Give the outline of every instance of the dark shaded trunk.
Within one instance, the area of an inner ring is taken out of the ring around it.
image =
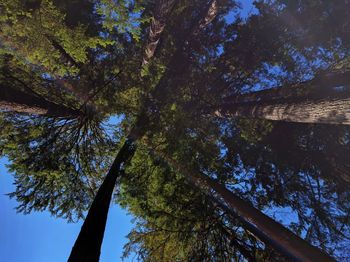
[[[120,174],[121,168],[133,155],[136,149],[136,141],[144,135],[145,131],[144,127],[148,120],[145,114],[142,113],[130,134],[127,140],[122,147],[113,163],[92,204],[76,241],[71,252],[68,262],[97,262],[99,259],[102,242],[106,224],[109,207],[115,184],[117,179]],[[160,81],[155,89],[159,92],[163,87],[162,81]],[[147,98],[145,99],[143,108],[147,108],[149,102]],[[216,0],[211,1],[216,3]]]
[[[172,10],[176,1],[177,0],[158,0],[156,4],[156,6],[149,30],[149,34],[147,43],[145,48],[145,52],[143,58],[142,65],[146,65],[153,56],[160,39],[161,34],[163,31],[165,27],[166,23],[166,21]]]
[[[241,221],[242,225],[265,243],[271,246],[279,252],[294,261],[335,261],[330,256],[313,246],[290,231],[279,223],[275,221],[254,207],[249,203],[241,199],[235,195],[224,186],[204,175],[194,172],[190,172],[179,163],[175,161],[162,152],[156,151],[155,153],[159,155],[164,159],[172,166],[185,176],[189,181],[197,186],[207,194],[212,190],[214,190],[216,194],[228,204],[230,213]],[[222,207],[226,207],[223,203]]]
[[[166,93],[171,91],[166,88],[170,78],[172,83],[172,87],[180,86],[186,81],[187,81],[185,76],[190,65],[190,61],[191,59],[189,53],[191,51],[194,40],[196,35],[216,17],[218,10],[218,5],[217,0],[211,0],[208,4],[204,6],[199,15],[198,20],[194,21],[187,29],[185,34],[183,40],[179,46],[177,46],[176,50],[172,56],[167,66],[168,70],[163,74],[157,86],[153,92],[153,97],[161,97],[159,103],[165,103],[168,96]]]
[[[132,157],[136,149],[132,138],[128,138],[120,150],[111,167],[103,182],[96,195],[87,215],[77,239],[73,247],[68,262],[95,262],[99,261],[101,247],[103,239],[110,203],[116,182],[121,170],[123,164]]]
[[[282,254],[296,261],[335,261],[325,253],[314,247],[284,227],[280,224],[264,214],[250,204],[236,196],[224,186],[204,175],[199,175],[187,174],[187,177],[200,187],[212,189],[231,207],[231,212],[239,218],[244,226],[250,231],[259,237],[259,238],[273,247]]]
[[[318,100],[304,100],[298,101],[297,99],[289,100],[275,100],[263,102],[251,102],[236,104],[229,104],[229,103],[222,105],[221,110],[215,112],[216,115],[222,117],[236,117],[253,118],[280,121],[306,123],[340,124],[346,125],[350,125],[350,97],[348,98],[333,98]]]
[[[78,117],[82,114],[79,110],[75,110],[62,105],[57,104],[49,101],[41,97],[18,90],[1,85],[0,86],[0,109],[20,113],[42,115],[53,117],[57,117],[72,118]]]

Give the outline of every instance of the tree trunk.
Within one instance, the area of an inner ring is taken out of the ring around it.
[[[176,1],[177,0],[158,0],[156,4],[156,8],[152,19],[149,31],[148,41],[145,48],[145,52],[143,57],[142,66],[148,64],[150,59],[153,57],[155,51],[160,39],[161,34],[163,31],[165,27],[166,23],[166,21]]]
[[[203,188],[207,187],[214,190],[232,209],[232,213],[238,216],[242,222],[251,232],[283,254],[295,261],[335,261],[330,257],[317,248],[312,246],[308,243],[284,227],[280,224],[264,214],[250,204],[236,196],[222,185],[204,175],[186,175],[196,184]]]
[[[282,254],[294,261],[312,261],[335,261],[329,255],[321,251],[296,235],[277,222],[272,219],[254,207],[249,203],[236,196],[224,186],[205,175],[190,172],[180,164],[162,152],[158,151],[154,152],[159,155],[169,163],[173,167],[185,176],[189,181],[197,186],[207,194],[212,190],[230,206],[230,212],[241,221],[244,227],[260,238],[260,239],[274,248]]]
[[[197,34],[214,20],[217,15],[219,8],[219,4],[217,0],[211,0],[208,5],[207,10],[206,9],[202,19],[199,22],[192,30],[192,36],[198,35]]]
[[[222,105],[221,110],[215,112],[215,115],[222,117],[238,117],[253,118],[280,121],[306,123],[342,124],[345,125],[350,125],[350,97],[348,98],[313,100],[304,100],[300,101],[294,100],[274,100],[270,102],[250,102],[238,104],[226,104]]]
[[[58,117],[73,118],[77,117],[81,115],[80,111],[69,108],[65,106],[54,103],[35,95],[26,93],[22,91],[0,85],[0,109],[5,110],[21,113],[40,115],[43,115],[53,117]]]
[[[126,161],[132,157],[136,149],[136,141],[143,136],[146,130],[142,127],[149,121],[143,112],[136,123],[127,140],[119,152],[110,169],[104,181],[99,189],[95,198],[89,210],[86,218],[76,241],[71,252],[68,262],[97,262],[99,259],[108,212],[109,206],[116,181],[120,172],[121,167]],[[162,90],[163,84],[158,83],[156,91]],[[148,104],[148,100],[144,101],[144,108]],[[210,20],[204,20],[209,24]],[[216,0],[211,1],[216,3]]]
[[[144,135],[144,130],[134,128],[130,133],[130,134],[119,151],[111,167],[97,193],[89,210],[80,232],[71,252],[68,262],[99,262],[100,252],[102,243],[111,199],[117,179],[120,174],[122,168],[133,156],[136,150],[136,140]],[[145,119],[140,119],[140,121],[145,121]]]
[[[221,117],[240,117],[264,119],[278,121],[306,123],[314,123],[337,124],[350,125],[350,71],[348,72],[323,74],[309,81],[300,84],[254,92],[238,96],[234,96],[223,98],[224,102],[214,114]]]
[[[132,139],[128,139],[120,150],[103,182],[96,195],[76,241],[72,249],[68,262],[95,262],[99,261],[101,247],[103,239],[110,202],[116,181],[120,173],[121,165],[134,154],[135,149],[133,145],[134,141]]]

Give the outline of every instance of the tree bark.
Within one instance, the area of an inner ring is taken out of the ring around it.
[[[217,0],[211,0],[209,3],[208,7],[204,14],[202,19],[199,22],[192,30],[192,36],[198,35],[197,34],[214,20],[217,15],[219,8],[219,4]]]
[[[220,110],[216,111],[214,115],[221,117],[239,117],[263,119],[276,121],[280,121],[304,123],[314,123],[335,124],[350,125],[350,97],[348,98],[333,98],[318,100],[303,100],[299,101],[295,100],[276,100],[269,102],[250,102],[238,104],[223,104]]]
[[[275,88],[246,94],[238,96],[233,96],[225,98],[223,103],[214,114],[221,117],[240,117],[264,119],[278,121],[306,123],[314,123],[337,124],[350,125],[350,72],[340,72],[342,73],[323,74],[309,81],[298,85],[285,87]]]
[[[136,149],[136,141],[143,136],[146,130],[143,128],[148,119],[143,111],[142,113],[130,134],[127,140],[122,147],[114,161],[106,177],[98,191],[96,196],[88,212],[88,214],[85,220],[78,237],[72,249],[68,262],[96,262],[99,260],[100,252],[108,214],[109,206],[116,181],[120,173],[122,167],[133,155]],[[158,91],[164,86],[159,82],[155,89]],[[149,101],[146,99],[143,103],[145,109]],[[216,3],[216,0],[211,1]],[[209,23],[210,21],[205,20]]]
[[[268,244],[287,257],[295,261],[311,262],[316,261],[335,261],[330,256],[313,246],[290,231],[279,223],[275,221],[254,207],[249,203],[236,196],[224,186],[205,175],[189,171],[179,163],[160,151],[155,151],[155,153],[159,155],[169,163],[174,168],[184,175],[192,183],[209,195],[211,190],[212,190],[229,205],[231,214],[239,219],[248,230],[257,236],[263,241]]]
[[[43,115],[53,117],[57,117],[74,118],[79,116],[82,114],[79,110],[75,110],[62,105],[57,104],[44,99],[38,96],[31,94],[26,93],[22,91],[7,87],[7,86],[0,85],[0,109],[20,113],[39,115]]]
[[[145,52],[143,57],[142,66],[143,66],[149,63],[149,61],[153,56],[160,39],[161,34],[163,31],[165,27],[167,18],[175,4],[176,0],[158,0],[156,4],[156,8],[150,25],[148,40],[145,48]]]
[[[245,226],[253,233],[280,252],[295,261],[335,261],[330,257],[317,248],[312,246],[308,243],[284,227],[280,224],[264,214],[250,204],[236,196],[222,185],[204,175],[195,175],[191,174],[190,179],[202,188],[208,187],[216,192],[231,208],[233,213],[238,216]]]

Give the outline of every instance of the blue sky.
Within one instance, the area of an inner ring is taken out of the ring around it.
[[[0,224],[2,229],[0,235],[0,261],[13,262],[20,262],[24,261],[29,262],[59,262],[66,261],[76,238],[79,232],[82,222],[74,224],[68,223],[64,220],[51,217],[48,212],[35,212],[28,215],[18,214],[15,209],[16,203],[15,199],[10,200],[5,194],[13,191],[14,187],[12,184],[13,179],[5,167],[6,160],[3,157],[0,161]],[[101,262],[119,261],[122,254],[122,248],[127,240],[125,237],[130,230],[132,225],[130,221],[132,217],[123,210],[114,204],[110,210],[104,239],[101,254]]]

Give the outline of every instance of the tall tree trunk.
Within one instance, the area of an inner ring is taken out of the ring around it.
[[[350,125],[350,92],[349,88],[350,80],[350,70],[349,72],[331,73],[324,73],[309,81],[300,84],[254,92],[238,96],[233,96],[224,98],[224,102],[214,114],[221,117],[240,117],[264,119],[278,121],[306,123],[316,123],[337,124]]]
[[[0,85],[0,109],[5,110],[21,113],[50,116],[51,117],[61,117],[74,118],[79,116],[82,114],[79,110],[75,110],[67,107],[63,105],[56,104],[38,96],[14,89],[6,86]]]
[[[152,58],[155,52],[157,46],[159,42],[161,34],[163,31],[165,27],[166,23],[166,21],[176,1],[177,0],[158,0],[156,3],[156,7],[154,13],[150,26],[148,40],[145,49],[145,51],[142,62],[142,66],[148,64],[150,59]]]
[[[239,217],[243,224],[245,226],[253,233],[265,242],[271,245],[277,250],[288,257],[296,261],[335,261],[325,253],[314,247],[284,227],[280,224],[264,214],[250,204],[236,196],[222,185],[204,175],[198,176],[200,175],[187,174],[188,177],[195,183],[201,187],[213,189],[231,208],[233,213]]]
[[[235,195],[224,186],[205,175],[189,171],[179,163],[172,159],[162,152],[152,150],[164,159],[173,167],[185,176],[189,181],[197,186],[207,194],[212,190],[229,205],[232,215],[239,218],[243,225],[245,227],[263,241],[268,244],[287,257],[295,261],[326,261],[335,261],[330,256],[316,248],[287,229],[279,223],[275,221],[254,207],[249,203],[241,199]]]
[[[133,156],[136,150],[136,140],[144,135],[144,130],[134,128],[130,133],[127,139],[119,151],[114,161],[96,195],[90,208],[77,239],[72,249],[68,262],[99,262],[100,252],[103,239],[109,208],[116,181],[120,174],[122,168]],[[139,120],[144,122],[144,119]]]
[[[102,184],[99,189],[89,210],[77,239],[73,247],[68,262],[95,262],[99,261],[101,245],[102,245],[103,238],[111,199],[116,182],[121,170],[121,165],[134,154],[134,147],[132,146],[134,142],[131,138],[126,141],[120,150]]]
[[[136,149],[136,141],[143,136],[146,131],[143,127],[148,120],[144,112],[142,112],[132,130],[127,140],[122,147],[114,161],[106,177],[98,191],[92,204],[76,241],[71,252],[68,262],[97,262],[99,259],[101,246],[102,244],[109,207],[114,187],[122,166],[132,157]],[[149,102],[146,97],[143,103],[143,108],[146,108]],[[164,86],[159,82],[155,89],[158,91]],[[211,1],[216,3],[216,0]],[[205,20],[209,23],[210,21]]]
[[[249,102],[237,104],[236,103],[232,104],[229,103],[223,104],[220,110],[215,112],[215,115],[222,117],[239,117],[263,119],[269,120],[290,122],[309,123],[339,124],[348,125],[350,124],[350,97],[346,98],[331,98],[319,100],[304,100],[298,101],[298,99],[292,99],[285,100],[285,99],[262,102]]]

